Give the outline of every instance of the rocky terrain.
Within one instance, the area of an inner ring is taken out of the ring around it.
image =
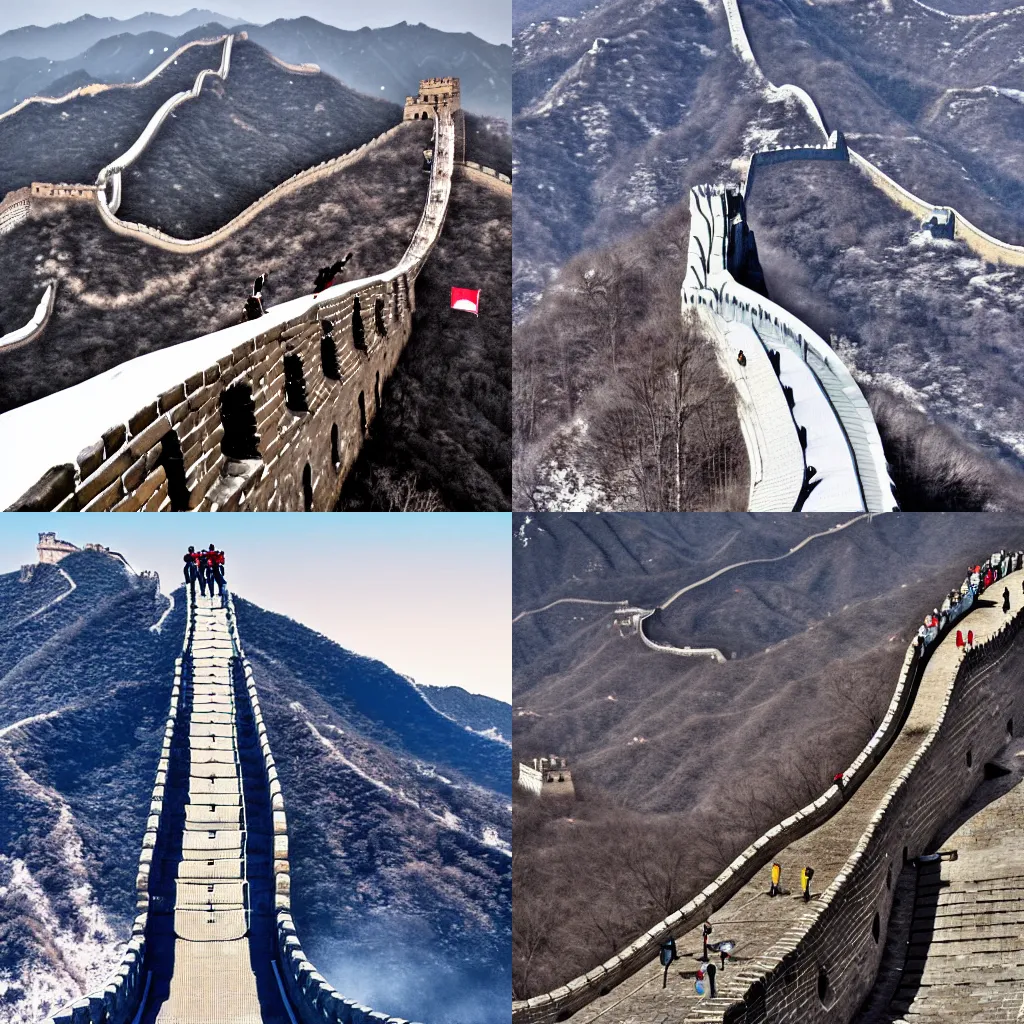
[[[307,950],[334,985],[392,1014],[458,1024],[472,1024],[507,1012],[510,914],[508,745],[474,733],[433,710],[410,683],[378,662],[351,654],[300,624],[237,600],[242,641],[253,664],[289,812],[294,912]],[[134,908],[134,878],[173,672],[184,625],[182,592],[177,590],[171,610],[154,577],[138,577],[110,556],[84,551],[55,566],[37,566],[26,581],[17,571],[0,576],[0,1002],[6,1022],[26,1024],[101,980],[119,956]]]
[[[140,158],[123,174],[123,198],[117,214],[124,220],[157,226],[178,238],[197,238],[220,227],[273,188],[299,171],[344,154],[402,121],[402,110],[398,105],[358,93],[325,74],[297,74],[280,65],[267,50],[249,41],[235,41],[227,81],[211,80],[198,98],[183,105],[165,125]]]
[[[852,147],[930,202],[952,205],[1004,241],[1021,242],[1020,61],[1020,14],[998,4],[952,3],[955,15],[996,12],[981,20],[960,20],[912,0],[868,4],[741,0],[740,8],[757,66],[731,47],[723,6],[715,0],[679,4],[650,0],[639,8],[611,1],[581,12],[571,5],[516,4],[514,123],[517,139],[515,245],[516,389],[531,395],[532,341],[543,333],[561,293],[582,294],[577,271],[584,262],[597,267],[676,229],[685,255],[686,192],[694,183],[739,181],[742,159],[758,148],[824,141],[804,106],[766,83],[799,85],[817,102],[827,129],[840,128]],[[1003,363],[1019,349],[1018,268],[987,265],[960,243],[932,242],[910,218],[850,167],[821,163],[780,165],[760,171],[748,209],[771,296],[804,317],[825,338],[833,337],[877,407],[888,410],[878,424],[905,508],[1014,508],[1024,452],[1016,424],[1019,416]],[[548,422],[516,436],[516,456],[524,460],[515,507],[531,508],[530,493],[543,495],[536,508],[656,508],[620,486],[611,491],[578,456],[578,435],[592,433],[597,419],[592,398],[621,387],[621,374],[606,372],[571,394],[553,376],[536,401],[549,406]],[[676,316],[678,289],[666,288],[662,316]],[[649,295],[642,314],[653,319],[652,300]]]
[[[826,789],[835,772],[845,769],[875,730],[894,689],[907,645],[924,616],[977,558],[1024,543],[1024,518],[1018,515],[894,515],[863,517],[786,555],[805,538],[837,526],[835,515],[513,515],[513,648],[514,762],[555,752],[568,758],[576,790],[575,802],[538,801],[516,789],[514,811],[516,929],[512,964],[517,998],[550,989],[600,962],[691,897],[756,836]],[[726,663],[655,652],[613,625],[615,601],[652,609],[723,567],[756,559],[777,561],[745,564],[678,597],[649,620],[648,635],[658,643],[719,648]],[[524,614],[566,596],[609,602],[606,606],[567,603],[535,614]]]

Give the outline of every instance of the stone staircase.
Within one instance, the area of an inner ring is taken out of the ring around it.
[[[905,956],[892,999],[875,999],[856,1024],[1016,1024],[1024,1019],[1024,852],[1019,841],[1024,822],[1024,744],[1017,738],[999,758],[1000,770],[1007,773],[985,780],[939,845],[957,858],[922,862],[917,870],[912,919],[901,935]]]
[[[273,973],[273,925],[270,871],[270,807],[260,775],[259,750],[240,665],[222,598],[197,596],[190,605],[191,635],[183,667],[179,730],[182,741],[173,748],[167,790],[168,833],[158,879],[153,886],[155,915],[150,927],[154,949],[161,945],[163,955],[155,956],[151,990],[140,1020],[162,1024],[291,1024]]]

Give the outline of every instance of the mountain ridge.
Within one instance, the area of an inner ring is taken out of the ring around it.
[[[106,34],[94,32],[83,35],[81,47],[58,41],[48,53],[45,38],[19,39],[4,45],[5,37],[28,30],[17,29],[0,35],[0,107],[12,106],[30,95],[44,95],[57,80],[84,73],[94,82],[108,83],[141,80],[182,44],[196,37],[243,32],[283,61],[294,64],[315,63],[326,73],[358,92],[402,105],[407,95],[416,95],[421,78],[449,75],[460,77],[463,106],[487,117],[511,118],[511,46],[490,43],[469,32],[455,33],[403,21],[391,26],[346,31],[305,16],[293,19],[280,18],[263,25],[235,21],[207,11],[196,11],[196,18],[183,22],[180,31],[148,27],[138,33],[124,30],[128,22],[115,22],[120,30]],[[51,29],[35,29],[45,36]]]
[[[258,686],[289,816],[293,912],[306,948],[332,982],[352,997],[408,1018],[472,1024],[506,1010],[510,919],[509,796],[472,780],[508,782],[508,753],[497,776],[499,745],[468,732],[429,708],[410,684],[380,662],[354,655],[296,622],[236,597],[240,631]],[[137,575],[108,555],[86,551],[24,573],[0,574],[0,999],[10,1024],[29,1024],[97,985],[119,959],[134,911],[135,875],[185,615],[182,587],[162,596],[155,577]],[[424,946],[399,949],[394,930],[405,926]],[[431,973],[415,991],[399,983],[403,971]],[[363,957],[380,962],[376,979],[354,970]],[[429,745],[433,728],[441,730],[438,749]],[[461,996],[447,1008],[445,996],[456,990]]]

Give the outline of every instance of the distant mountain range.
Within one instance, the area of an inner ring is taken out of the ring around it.
[[[469,33],[450,33],[404,22],[385,28],[345,31],[308,18],[281,19],[264,26],[241,23],[209,11],[195,10],[174,18],[148,14],[124,21],[86,17],[46,28],[28,27],[0,34],[0,109],[6,109],[30,95],[57,95],[92,82],[127,82],[143,78],[184,43],[194,38],[222,34],[231,29],[248,32],[250,38],[289,63],[312,63],[357,91],[400,104],[417,90],[420,78],[453,74],[461,79],[463,105],[476,113],[509,119],[511,115],[511,46],[491,44]]]
[[[175,16],[147,13],[123,20],[110,17],[102,18],[84,15],[74,20],[45,27],[31,25],[0,33],[0,60],[15,57],[28,59],[40,57],[55,61],[69,59],[84,52],[101,40],[114,36],[159,33],[173,38],[184,34],[201,25],[216,23],[230,27],[238,23],[236,19],[203,9],[193,9],[183,14]]]
[[[510,754],[507,747],[472,733],[431,708],[409,682],[379,662],[352,654],[300,624],[236,597],[240,634],[253,667],[288,809],[294,914],[305,948],[332,983],[377,1008],[410,1019],[466,1024],[508,1016],[511,916],[510,867]],[[96,986],[116,961],[134,915],[135,877],[185,613],[182,589],[175,591],[171,608],[152,577],[139,577],[109,555],[86,551],[23,574],[0,574],[0,966],[0,1004],[5,1024],[31,1024],[74,995]]]

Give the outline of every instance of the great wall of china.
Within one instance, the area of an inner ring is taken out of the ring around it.
[[[195,597],[187,593],[186,630],[181,654],[176,661],[168,715],[137,876],[137,914],[122,962],[102,989],[81,998],[49,1017],[44,1024],[126,1024],[159,1019],[209,1021],[222,1019],[226,1001],[234,1018],[283,1024],[408,1024],[341,996],[305,957],[292,919],[288,832],[283,798],[251,668],[242,649],[232,597]]]
[[[706,186],[691,189],[691,223],[687,273],[682,290],[683,310],[694,309],[715,344],[720,366],[736,388],[738,415],[750,466],[749,511],[865,509],[883,511],[897,508],[882,446],[869,406],[849,371],[825,341],[787,311],[737,282],[731,272],[742,264],[746,237],[744,202],[750,195],[758,169],[798,159],[849,162],[898,205],[922,220],[952,218],[953,235],[986,261],[1024,266],[1024,247],[1004,243],[982,231],[951,207],[935,207],[908,191],[864,157],[849,148],[841,132],[828,130],[814,99],[798,85],[777,86],[765,79],[744,29],[738,0],[723,0],[732,47],[773,100],[795,99],[826,138],[822,144],[758,150],[747,159],[739,192]]]
[[[400,264],[385,273],[271,307],[263,317],[132,360],[85,382],[0,416],[0,436],[38,438],[36,445],[13,445],[0,506],[52,510],[330,510],[379,405],[381,385],[392,372],[411,330],[415,279],[443,227],[452,182],[455,125],[452,113],[444,109],[436,120],[434,153],[427,198],[418,227]],[[46,427],[56,419],[77,424],[77,433],[56,435]]]
[[[902,186],[869,160],[852,150],[848,150],[848,160],[868,177],[870,181],[902,208],[925,220],[937,212],[950,211],[954,218],[954,238],[961,240],[974,252],[987,261],[1015,265],[1024,265],[1024,247],[1003,242],[978,228],[955,208],[928,203]],[[740,57],[771,93],[780,98],[790,95],[798,101],[826,139],[829,133],[821,113],[811,96],[802,87],[791,85],[776,86],[767,81],[757,61],[743,25],[738,0],[722,0],[726,13],[732,46]],[[950,15],[913,0],[919,7],[952,20],[984,20],[1015,13],[1024,13],[1024,7],[976,15]],[[768,150],[754,155],[760,158],[775,151]],[[837,154],[835,159],[844,159]]]
[[[721,367],[737,388],[737,409],[751,469],[749,511],[888,511],[896,508],[881,441],[866,400],[844,364],[823,339],[782,307],[734,280],[733,269],[744,264],[747,235],[741,196],[723,189],[699,186],[691,190],[691,223],[687,272],[682,287],[682,308],[696,310],[715,343]]]
[[[932,839],[982,781],[984,765],[1006,745],[1024,708],[1019,669],[1009,655],[1024,624],[1024,553],[997,553],[984,564],[993,568],[992,592],[1005,587],[1011,607],[1004,614],[997,600],[981,600],[977,577],[968,577],[943,604],[937,626],[921,628],[909,647],[886,715],[859,756],[824,794],[759,837],[697,896],[598,967],[550,992],[513,1003],[513,1024],[548,1024],[569,1019],[588,1006],[592,1014],[580,1023],[675,1019],[691,1024],[835,1024],[849,1021],[872,990],[885,944],[896,874],[928,849]],[[663,991],[660,946],[672,936],[681,946],[700,949],[700,924],[713,917],[719,936],[740,939],[743,963],[720,975],[718,998],[698,997],[686,981]],[[809,903],[800,900],[760,901],[769,885],[759,874],[774,859],[793,867],[813,862],[821,895]],[[971,650],[957,644],[956,628],[976,634]],[[643,982],[623,995],[616,987],[639,974]]]
[[[443,101],[430,107],[435,126],[432,164],[423,215],[401,262],[390,271],[271,307],[262,318],[134,359],[83,383],[0,416],[0,436],[33,436],[34,445],[17,444],[0,486],[0,508],[68,510],[327,510],[333,507],[379,405],[382,385],[392,372],[410,333],[417,275],[442,230],[457,160],[464,147],[463,111]],[[146,225],[127,224],[116,217],[122,171],[145,150],[176,106],[199,95],[206,77],[229,75],[232,36],[222,38],[223,49],[219,70],[200,72],[192,89],[168,98],[129,150],[102,170],[96,186],[54,186],[37,183],[0,203],[0,231],[13,230],[31,214],[32,203],[91,199],[110,230],[171,251],[195,252],[218,244],[284,196],[350,165],[403,129],[410,118],[352,152],[294,175],[213,234],[194,240],[176,239]],[[459,175],[511,195],[511,178],[474,162],[458,163]],[[46,324],[34,319],[11,340],[21,345],[39,336]],[[51,423],[75,423],[74,437],[54,434]]]
[[[142,155],[165,122],[181,104],[200,96],[205,81],[210,77],[217,77],[225,82],[229,74],[234,35],[228,34],[222,38],[222,55],[218,70],[204,69],[198,73],[191,89],[170,96],[153,115],[147,125],[126,152],[101,169],[97,178],[98,200],[101,213],[113,217],[119,207],[121,199],[122,172]],[[112,194],[108,200],[105,191],[109,182]]]

